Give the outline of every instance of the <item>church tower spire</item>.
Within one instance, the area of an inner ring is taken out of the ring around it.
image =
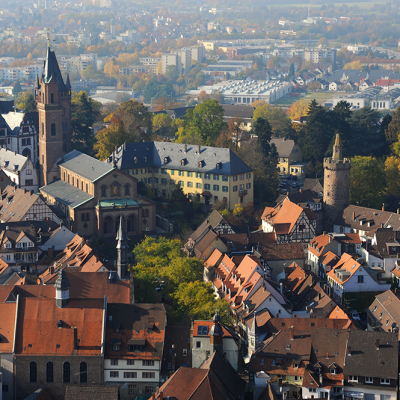
[[[120,222],[118,231],[116,239],[117,241],[117,249],[118,253],[117,262],[117,272],[119,279],[123,279],[127,276],[128,260],[127,260],[129,248],[128,242],[128,238],[126,233],[122,215],[121,212],[120,218]]]
[[[70,85],[65,84],[54,52],[48,44],[45,63],[42,76],[38,79],[35,90],[36,101],[39,117],[39,153],[40,175],[40,183],[42,186],[47,185],[60,177],[59,167],[57,163],[62,157],[62,156],[70,151],[71,143],[71,90]]]

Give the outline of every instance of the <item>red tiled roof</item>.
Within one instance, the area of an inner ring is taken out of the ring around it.
[[[336,282],[341,285],[349,280],[352,276],[358,269],[361,265],[350,255],[346,253],[344,253],[337,264],[326,274],[330,277]],[[350,274],[346,276],[344,280],[342,281],[337,277],[335,271],[339,269],[343,270],[345,270],[350,273]]]
[[[207,336],[210,336],[210,331],[213,324],[213,322],[212,321],[208,321],[196,320],[197,321],[193,321],[193,337],[198,336],[205,336],[203,335],[199,335],[198,330],[199,326],[207,326],[208,328],[207,332]],[[223,337],[233,337],[223,325],[221,325],[223,330]]]
[[[104,267],[103,263],[94,255],[86,262],[82,266],[81,272],[96,272],[102,267]]]
[[[14,339],[15,315],[16,315],[16,303],[2,303],[0,306],[0,333],[1,337],[0,344],[0,353],[12,353],[13,349]]]
[[[222,253],[217,249],[215,249],[210,256],[204,263],[204,266],[208,269],[209,269],[215,266],[220,260],[222,256]]]
[[[95,308],[89,307],[81,300],[70,300],[68,304],[65,308],[61,308],[57,307],[55,299],[33,298],[21,298],[20,303],[17,332],[16,354],[29,355],[27,354],[54,355],[101,355],[101,344],[103,317],[103,308],[99,306]],[[77,327],[78,347],[74,348],[74,328]],[[62,329],[58,328],[58,321],[62,320]]]

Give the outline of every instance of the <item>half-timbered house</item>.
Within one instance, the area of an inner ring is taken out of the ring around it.
[[[266,207],[262,215],[262,226],[263,232],[275,232],[277,243],[281,243],[300,242],[300,243],[309,242],[316,234],[316,229],[317,217],[314,212],[314,211],[307,207],[302,208],[301,206],[295,204],[288,199],[286,199],[274,208],[270,207]]]

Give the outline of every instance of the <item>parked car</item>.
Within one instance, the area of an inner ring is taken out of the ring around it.
[[[297,183],[296,182],[292,182],[292,185],[290,185],[294,188],[296,188],[297,187]]]
[[[357,311],[356,310],[352,310],[354,311],[351,311],[351,315],[353,320],[358,321],[360,321],[360,318]]]
[[[286,178],[286,175],[284,174],[279,174],[279,178],[284,179]]]

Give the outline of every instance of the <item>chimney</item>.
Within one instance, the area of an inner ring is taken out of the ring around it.
[[[157,399],[162,400],[163,400],[163,391],[160,391],[159,394],[159,398]]]
[[[322,372],[319,376],[319,380],[321,387],[323,384],[323,376]]]
[[[382,207],[382,211],[385,211],[385,204],[383,203]]]
[[[355,218],[355,213],[353,210],[352,215],[352,219],[354,222]]]
[[[283,284],[284,283],[280,282],[280,292],[283,296]]]
[[[77,327],[72,328],[74,329],[74,350],[77,350],[78,348],[78,340],[77,331]]]
[[[202,146],[198,145],[198,152],[200,155],[201,151],[201,147]]]
[[[50,266],[52,267],[49,267],[49,270],[50,274],[54,274],[54,266]]]
[[[186,155],[187,151],[187,144],[184,144],[184,152]]]
[[[349,345],[347,349],[348,356],[351,356],[351,348]]]
[[[292,326],[290,330],[290,340],[293,341],[294,339],[294,326]]]
[[[282,138],[283,142],[287,139],[285,137]]]
[[[276,313],[276,318],[279,318],[279,312]]]
[[[302,188],[301,189],[300,187],[299,192],[302,193]]]
[[[123,146],[124,150],[127,150],[127,146],[126,141]]]
[[[52,248],[48,248],[48,255],[49,259],[53,259],[54,257],[53,248],[51,247]]]
[[[377,339],[376,342],[376,350],[379,350],[379,339]]]

